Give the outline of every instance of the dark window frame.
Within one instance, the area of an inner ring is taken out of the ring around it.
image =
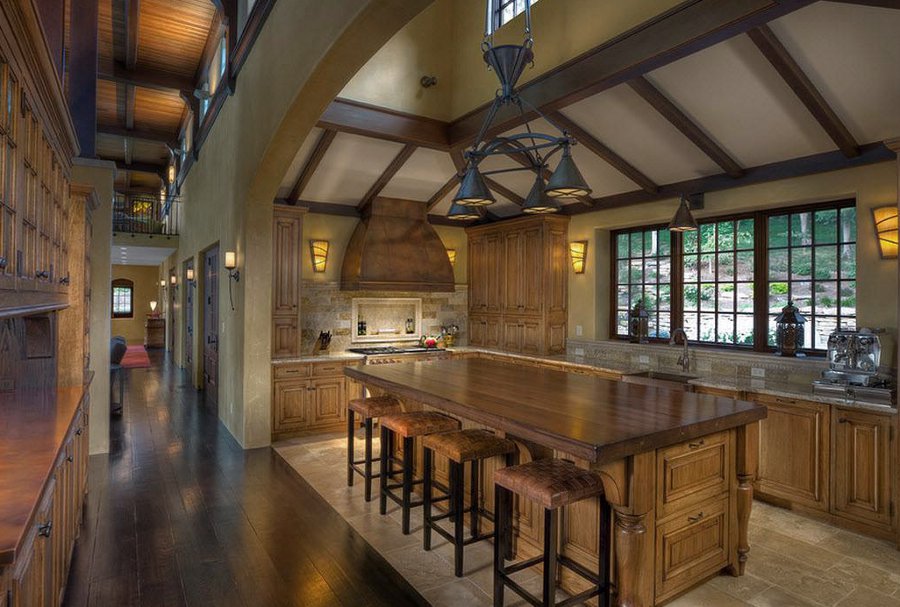
[[[114,319],[126,319],[134,317],[134,282],[128,279],[114,279],[111,284],[111,317]],[[116,288],[125,288],[129,289],[130,295],[130,306],[128,312],[115,312],[115,294]]]
[[[492,15],[495,31],[514,20],[517,16],[521,15],[524,11],[518,12],[513,11],[513,16],[505,21],[502,18],[502,11],[509,5],[515,5],[517,0],[490,0],[491,4]],[[532,7],[538,0],[531,0]]]
[[[691,340],[690,344],[704,348],[724,348],[743,351],[774,352],[775,348],[768,344],[769,302],[768,298],[769,288],[768,260],[769,246],[768,237],[769,217],[836,209],[840,219],[841,209],[858,206],[855,199],[842,198],[818,203],[763,209],[757,211],[732,213],[708,217],[698,220],[699,225],[752,218],[754,222],[754,272],[753,276],[754,326],[754,343],[750,345],[719,343]],[[670,329],[682,326],[684,309],[684,234],[672,233],[671,246],[671,306]],[[629,336],[617,334],[617,287],[618,283],[617,254],[617,238],[619,234],[660,229],[664,223],[610,231],[610,284],[608,324],[610,339],[629,340]],[[803,353],[824,356],[825,350],[813,348],[803,349]],[[650,338],[650,342],[665,343],[670,340],[663,338]],[[812,322],[807,322],[806,331],[813,331]],[[857,222],[857,233],[853,244],[858,244],[859,226]],[[840,296],[840,281],[838,287]],[[858,312],[853,317],[858,318]]]

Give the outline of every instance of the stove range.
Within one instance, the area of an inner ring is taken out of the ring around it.
[[[368,356],[387,355],[391,355],[412,354],[438,351],[438,348],[427,348],[422,346],[406,347],[401,348],[389,346],[373,347],[349,348],[348,351]]]

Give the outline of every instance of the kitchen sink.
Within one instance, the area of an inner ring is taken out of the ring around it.
[[[631,383],[662,387],[685,391],[692,391],[693,386],[687,382],[698,378],[698,376],[692,375],[650,370],[632,373],[624,374],[622,380],[627,383]]]

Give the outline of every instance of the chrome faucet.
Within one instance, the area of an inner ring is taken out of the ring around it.
[[[688,373],[690,366],[690,356],[688,339],[686,333],[683,328],[677,328],[672,331],[670,339],[670,345],[677,345],[677,337],[680,335],[683,341],[683,353],[678,357],[677,362],[681,367],[683,372]]]

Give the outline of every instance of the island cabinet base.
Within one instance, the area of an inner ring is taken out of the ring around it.
[[[606,464],[594,464],[561,451],[549,449],[507,433],[497,432],[518,443],[520,463],[551,457],[573,461],[581,467],[595,469],[603,476],[606,498],[614,508],[613,573],[618,594],[613,604],[623,607],[647,607],[665,604],[718,574],[742,575],[749,549],[747,536],[758,439],[752,438],[759,431],[756,424],[724,431]],[[600,500],[590,498],[563,509],[559,551],[592,571],[598,570]],[[543,522],[539,507],[516,497],[514,504],[514,548],[517,559],[540,555],[543,539]],[[493,514],[493,473],[504,464],[501,457],[482,461],[479,473],[481,507]],[[574,593],[588,589],[587,581],[560,567],[561,588]],[[446,459],[436,455],[434,478],[446,484],[449,470]],[[416,476],[423,474],[421,445],[416,441]],[[405,410],[434,409],[408,400],[403,401]],[[463,428],[485,427],[462,419]],[[399,445],[395,445],[397,457],[404,456]],[[469,478],[466,479],[466,504],[469,496]],[[484,521],[485,530],[491,530],[491,522]]]

